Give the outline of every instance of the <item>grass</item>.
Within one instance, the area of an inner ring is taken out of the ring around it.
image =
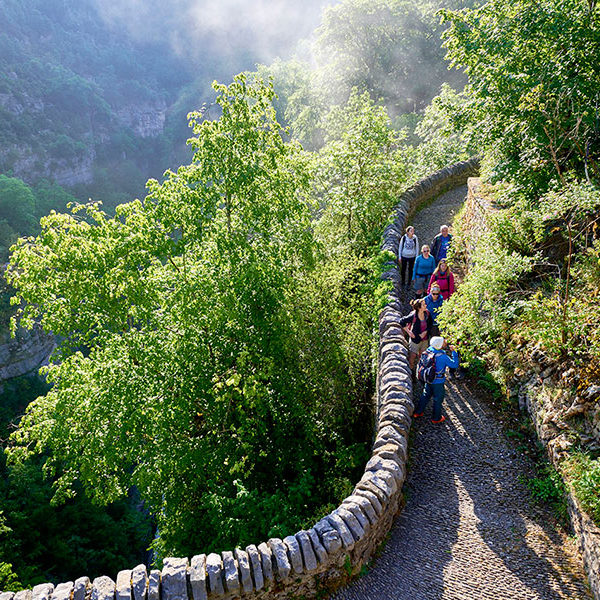
[[[596,525],[600,526],[600,458],[594,458],[589,454],[579,451],[572,454],[563,464],[563,468],[574,490],[577,497],[583,508],[592,518]]]

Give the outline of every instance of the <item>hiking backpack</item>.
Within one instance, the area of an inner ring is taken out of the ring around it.
[[[436,377],[436,369],[435,352],[429,349],[427,349],[422,353],[417,366],[417,378],[424,383],[432,383]]]

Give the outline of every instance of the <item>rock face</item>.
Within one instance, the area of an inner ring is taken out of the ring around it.
[[[18,330],[16,339],[10,338],[7,333],[0,341],[0,382],[12,378],[20,376],[35,370],[45,363],[56,345],[54,336],[46,334],[37,328],[31,331]]]
[[[138,104],[126,106],[119,109],[116,113],[118,119],[121,124],[132,129],[137,135],[143,138],[155,137],[163,133],[166,116],[167,106],[164,100],[157,100],[152,103]]]

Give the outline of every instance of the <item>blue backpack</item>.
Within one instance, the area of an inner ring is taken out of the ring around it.
[[[428,348],[421,355],[417,368],[417,378],[424,383],[432,383],[436,378],[436,370],[435,351]]]

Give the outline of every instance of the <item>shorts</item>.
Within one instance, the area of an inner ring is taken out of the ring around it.
[[[427,349],[429,344],[428,340],[426,339],[418,343],[415,342],[411,339],[409,339],[409,352],[419,355]]]

